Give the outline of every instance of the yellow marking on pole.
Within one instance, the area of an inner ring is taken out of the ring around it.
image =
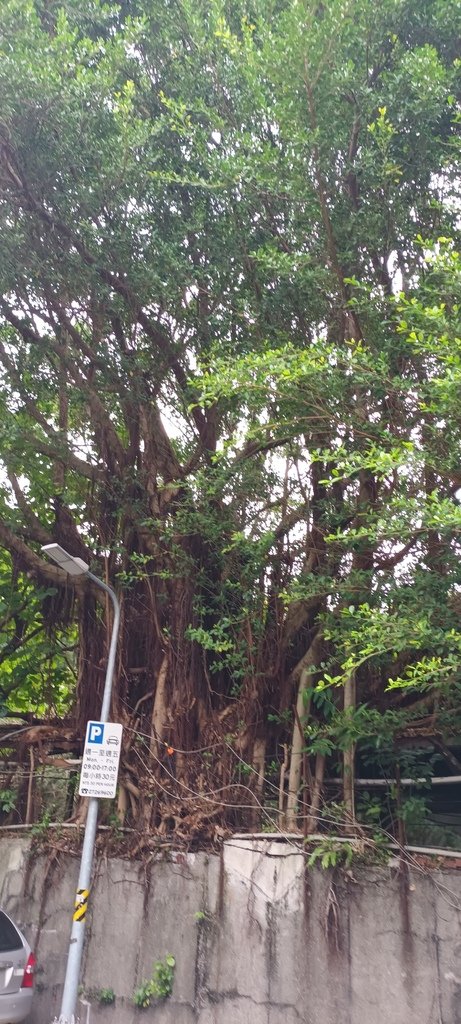
[[[83,921],[86,915],[88,906],[89,890],[85,889],[81,889],[76,891],[75,908],[73,916],[73,921]]]

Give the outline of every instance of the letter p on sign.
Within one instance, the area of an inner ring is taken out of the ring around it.
[[[102,744],[103,740],[104,732],[104,726],[102,723],[98,723],[90,722],[88,728],[89,728],[88,737],[88,743],[98,744]]]

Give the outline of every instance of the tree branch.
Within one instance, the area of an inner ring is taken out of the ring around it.
[[[44,545],[50,543],[52,539],[51,535],[43,526],[38,518],[32,510],[24,494],[14,473],[10,471],[8,477],[10,483],[18,506],[23,516],[26,523],[32,532],[33,538],[36,542]]]
[[[84,575],[76,577],[70,577],[64,572],[36,554],[22,539],[18,537],[4,521],[0,519],[0,543],[6,550],[15,554],[19,568],[33,576],[39,581],[44,581],[54,586],[60,587],[71,586],[81,597],[86,593],[93,593],[100,604],[105,604],[105,594]]]
[[[73,359],[64,356],[61,346],[47,337],[47,342],[58,357],[62,359],[76,384],[87,397],[88,406],[93,415],[94,424],[98,430],[104,434],[109,448],[114,454],[119,466],[124,466],[124,450],[116,431],[102,401],[81,372]],[[15,315],[13,311],[4,300],[0,298],[0,307],[8,321],[29,344],[38,345],[47,355],[42,338],[23,321]]]

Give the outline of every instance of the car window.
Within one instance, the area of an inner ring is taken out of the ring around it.
[[[23,944],[20,935],[8,917],[0,910],[0,953],[12,950],[18,950],[22,948]]]

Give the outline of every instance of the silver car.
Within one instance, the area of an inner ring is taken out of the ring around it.
[[[18,928],[4,911],[0,910],[0,1024],[18,1024],[26,1019],[31,1009],[36,959],[28,943]]]

